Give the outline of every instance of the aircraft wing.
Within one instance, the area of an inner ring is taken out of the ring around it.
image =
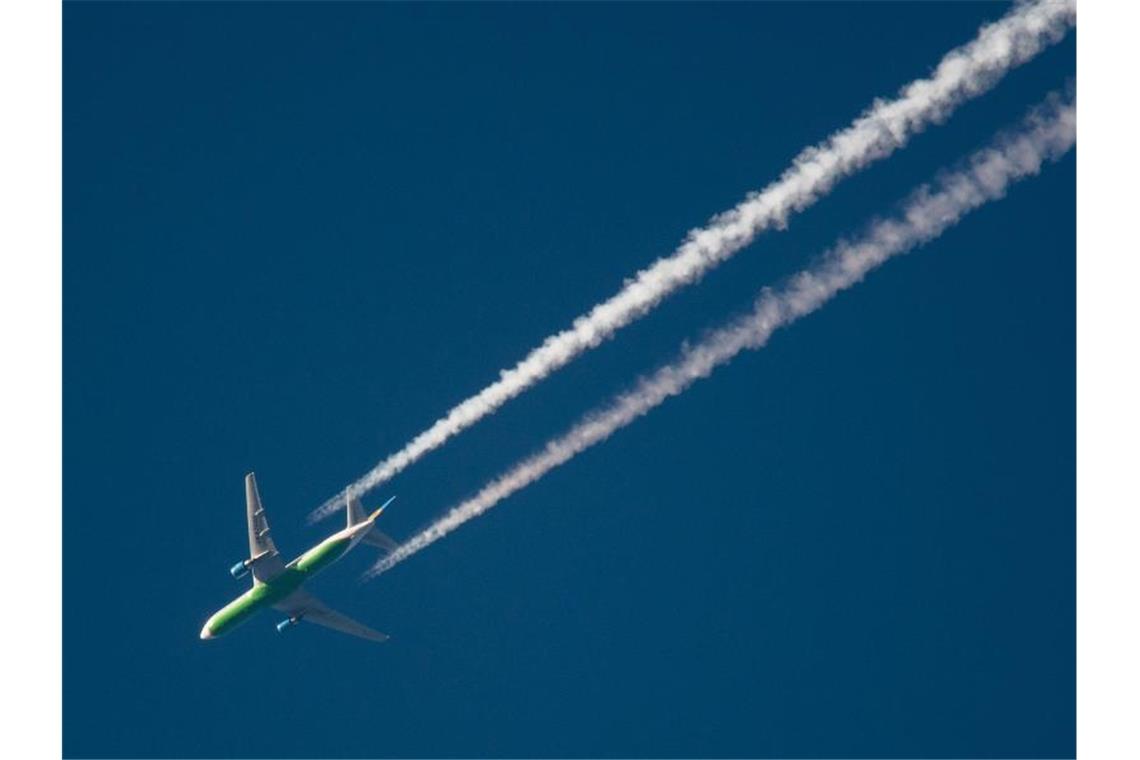
[[[246,475],[245,482],[250,560],[248,564],[252,572],[255,583],[268,581],[284,572],[285,566],[279,555],[272,538],[267,520],[260,499],[254,473]]]
[[[387,635],[374,630],[330,608],[306,590],[298,590],[274,606],[278,610],[300,620],[314,623],[354,636],[373,641],[382,642],[389,638]]]

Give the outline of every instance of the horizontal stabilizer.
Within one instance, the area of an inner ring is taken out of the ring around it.
[[[390,537],[373,526],[372,530],[368,531],[362,538],[362,542],[390,553],[394,551],[398,547],[398,543]]]
[[[351,527],[365,521],[367,517],[358,496],[354,495],[351,488],[345,490],[346,506],[346,515],[347,527]]]

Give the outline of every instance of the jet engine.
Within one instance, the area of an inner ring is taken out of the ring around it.
[[[284,632],[288,628],[299,623],[299,617],[291,617],[276,624],[276,628],[279,633]]]
[[[234,565],[230,570],[231,575],[236,579],[243,577],[260,561],[268,557],[276,556],[276,550],[268,549],[248,559],[242,561]]]

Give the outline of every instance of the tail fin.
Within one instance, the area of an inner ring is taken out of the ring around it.
[[[346,499],[346,513],[347,527],[352,527],[368,519],[358,497],[353,493],[352,489],[346,489],[345,495]]]
[[[397,496],[393,495],[380,507],[367,518],[374,521],[375,521],[391,503],[395,501],[396,497]]]
[[[374,522],[385,509],[395,500],[395,496],[391,497],[380,507],[371,514],[367,515],[358,497],[350,489],[345,492],[347,523],[349,528],[364,522]],[[373,527],[365,533],[362,542],[387,552],[393,552],[399,544],[373,525]]]

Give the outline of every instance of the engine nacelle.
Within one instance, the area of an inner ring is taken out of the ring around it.
[[[299,617],[291,617],[276,624],[276,628],[279,633],[284,632],[288,628],[299,623]]]
[[[231,575],[236,579],[240,579],[249,573],[249,566],[247,560],[243,560],[230,568]]]

